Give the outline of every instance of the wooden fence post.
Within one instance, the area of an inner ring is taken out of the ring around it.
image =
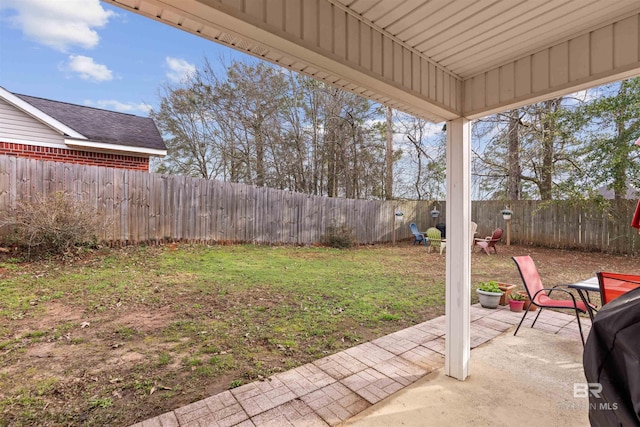
[[[396,215],[397,207],[395,206],[393,206],[392,215],[391,222],[392,220],[392,246],[395,246],[396,244]]]

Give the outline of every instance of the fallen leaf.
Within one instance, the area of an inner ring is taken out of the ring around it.
[[[86,322],[82,322],[80,326],[82,327],[80,328],[85,328],[90,326],[90,323],[85,321]]]
[[[154,385],[150,390],[150,395],[151,395],[156,391],[156,387]]]

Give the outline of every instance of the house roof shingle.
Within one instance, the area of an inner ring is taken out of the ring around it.
[[[167,150],[164,142],[152,118],[143,117],[84,106],[18,94],[14,95],[62,123],[83,135],[92,141],[117,145],[162,150]]]

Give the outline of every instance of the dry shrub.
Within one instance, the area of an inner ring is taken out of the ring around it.
[[[322,239],[322,243],[327,246],[343,249],[344,248],[350,248],[355,246],[357,242],[356,241],[353,230],[345,225],[333,225],[328,227]]]
[[[77,200],[68,193],[57,192],[47,196],[33,196],[31,200],[24,200],[17,203],[15,208],[10,211],[8,217],[0,222],[0,226],[9,226],[12,231],[9,236],[12,244],[29,250],[29,256],[33,253],[42,254],[67,254],[72,248],[95,246],[97,242],[97,235],[105,225],[98,216],[95,208],[83,201]]]

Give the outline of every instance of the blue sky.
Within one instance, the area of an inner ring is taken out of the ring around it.
[[[248,58],[248,55],[141,16],[96,0],[0,0],[0,85],[11,92],[142,115],[146,115],[150,106],[155,107],[159,101],[159,92],[162,85],[167,83],[174,84],[202,63],[205,56],[214,64],[218,59],[230,60]]]

